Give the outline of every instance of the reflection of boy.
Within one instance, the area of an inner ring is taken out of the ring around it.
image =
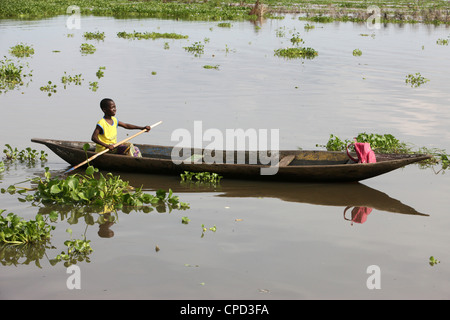
[[[100,103],[101,108],[104,113],[104,117],[100,120],[98,122],[92,135],[92,141],[96,143],[96,152],[99,152],[108,149],[120,154],[129,154],[135,156],[141,155],[138,149],[131,144],[120,146],[116,149],[114,146],[117,142],[117,127],[119,126],[128,129],[137,129],[150,131],[150,126],[143,127],[121,122],[115,118],[116,110],[116,105],[112,99],[105,98]]]

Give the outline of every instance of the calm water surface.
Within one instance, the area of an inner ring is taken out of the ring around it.
[[[388,133],[415,146],[438,147],[450,151],[449,47],[437,45],[436,40],[450,36],[450,29],[442,26],[385,24],[380,30],[369,30],[364,24],[342,23],[316,24],[314,30],[304,31],[305,22],[289,15],[283,20],[270,20],[257,27],[248,22],[232,22],[232,28],[219,28],[216,22],[190,22],[155,20],[118,20],[110,18],[82,17],[80,30],[68,30],[65,26],[66,16],[33,22],[0,20],[1,54],[10,57],[9,48],[20,42],[33,45],[36,53],[26,60],[33,75],[28,85],[1,95],[2,125],[0,129],[0,145],[9,144],[20,149],[30,146],[50,153],[47,165],[56,176],[70,167],[44,147],[30,142],[33,137],[88,141],[101,114],[98,102],[105,97],[113,98],[118,106],[117,116],[121,121],[142,125],[165,121],[149,134],[139,136],[134,142],[174,145],[170,135],[177,127],[192,130],[194,121],[201,120],[204,128],[280,129],[280,149],[315,149],[317,143],[325,144],[331,133],[348,139],[361,132]],[[118,221],[109,227],[86,224],[84,217],[75,222],[67,215],[56,223],[49,249],[35,262],[19,256],[15,265],[2,265],[0,275],[0,299],[76,299],[91,298],[170,299],[407,299],[450,298],[450,256],[448,251],[450,219],[448,208],[449,179],[447,175],[413,165],[389,174],[351,185],[315,185],[223,180],[218,187],[202,188],[182,185],[178,177],[118,173],[125,180],[151,193],[160,188],[171,189],[192,208],[186,211],[118,213]],[[48,262],[64,249],[68,226],[79,239],[85,232],[94,250],[90,263],[81,262],[82,290],[67,290],[66,283],[68,275],[62,263],[53,266]],[[274,49],[291,46],[289,38],[298,31],[305,41],[304,46],[316,49],[320,53],[314,60],[286,60],[273,56]],[[16,163],[0,176],[0,187],[4,188],[44,171],[40,163],[31,167]],[[16,196],[0,194],[0,207],[30,220],[40,209],[18,201]],[[134,31],[188,34],[189,39],[128,40],[117,38],[117,31]],[[369,290],[367,267],[377,264],[381,271],[381,289]],[[347,206],[372,208],[362,223],[352,222]],[[429,82],[416,89],[405,84],[406,74],[420,72]],[[82,74],[83,85],[68,85],[65,90],[60,81],[65,72],[70,75]],[[204,54],[197,58],[182,48],[201,41],[205,46]],[[105,41],[84,40],[83,32],[105,32]],[[82,55],[78,49],[83,42],[94,44],[97,50],[93,55]],[[57,92],[50,97],[39,89],[49,81],[57,85]],[[429,256],[434,256],[442,262],[432,267],[428,264]],[[100,66],[106,67],[103,78],[97,79],[95,74]],[[95,92],[89,89],[89,82],[98,81],[99,89]],[[218,229],[202,233],[201,224]],[[218,70],[203,69],[203,65],[220,65]],[[359,58],[352,55],[354,48],[364,52]],[[190,218],[189,225],[180,223],[183,216]],[[129,132],[118,132],[123,138]]]

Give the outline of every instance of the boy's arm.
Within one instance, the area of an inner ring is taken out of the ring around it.
[[[120,121],[118,121],[118,126],[120,126],[126,129],[135,129],[144,130],[150,131],[150,126],[137,126],[132,124],[124,123]]]
[[[97,126],[96,127],[92,135],[91,140],[97,144],[101,145],[102,146],[111,150],[115,149],[113,145],[108,145],[100,141],[98,137],[99,134],[101,129],[99,128],[101,127]]]

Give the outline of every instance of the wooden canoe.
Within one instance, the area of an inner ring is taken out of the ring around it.
[[[138,158],[107,153],[95,159],[91,164],[99,169],[113,171],[123,171],[143,173],[179,174],[185,171],[198,172],[213,172],[223,176],[242,179],[255,179],[306,182],[351,182],[360,181],[380,175],[416,162],[431,158],[431,155],[391,154],[377,154],[377,163],[349,163],[348,155],[344,152],[291,150],[282,150],[278,152],[277,156],[268,154],[271,159],[277,159],[276,168],[276,174],[261,174],[263,168],[268,169],[271,165],[275,166],[274,162],[268,162],[266,158],[259,157],[259,153],[255,151],[239,151],[223,152],[223,161],[210,162],[211,157],[216,157],[220,151],[197,149],[184,149],[167,146],[136,144],[144,157]],[[32,142],[43,144],[72,166],[79,164],[95,154],[95,145],[90,142],[90,148],[86,153],[83,149],[83,145],[89,142],[41,139],[33,138]],[[181,162],[174,161],[173,153],[177,155],[177,159],[182,159],[183,154],[188,155],[187,159],[192,159],[194,155],[201,155],[203,159]],[[239,159],[238,163],[229,163],[231,158],[235,162]]]

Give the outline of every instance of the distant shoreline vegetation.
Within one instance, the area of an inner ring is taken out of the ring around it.
[[[334,0],[313,0],[306,2],[298,0],[241,0],[156,0],[152,1],[138,0],[60,0],[56,2],[49,0],[3,0],[0,9],[0,19],[40,19],[63,15],[71,16],[66,10],[71,6],[79,6],[81,15],[108,16],[123,18],[138,17],[206,21],[243,20],[255,20],[261,18],[278,18],[277,14],[299,14],[299,19],[316,22],[348,21],[363,22],[372,17],[373,13],[367,11],[369,4],[364,0],[348,0],[344,1]],[[380,23],[417,23],[450,24],[450,2],[443,0],[424,0],[413,2],[406,0],[375,0],[370,2],[370,6],[377,6],[380,10]]]

